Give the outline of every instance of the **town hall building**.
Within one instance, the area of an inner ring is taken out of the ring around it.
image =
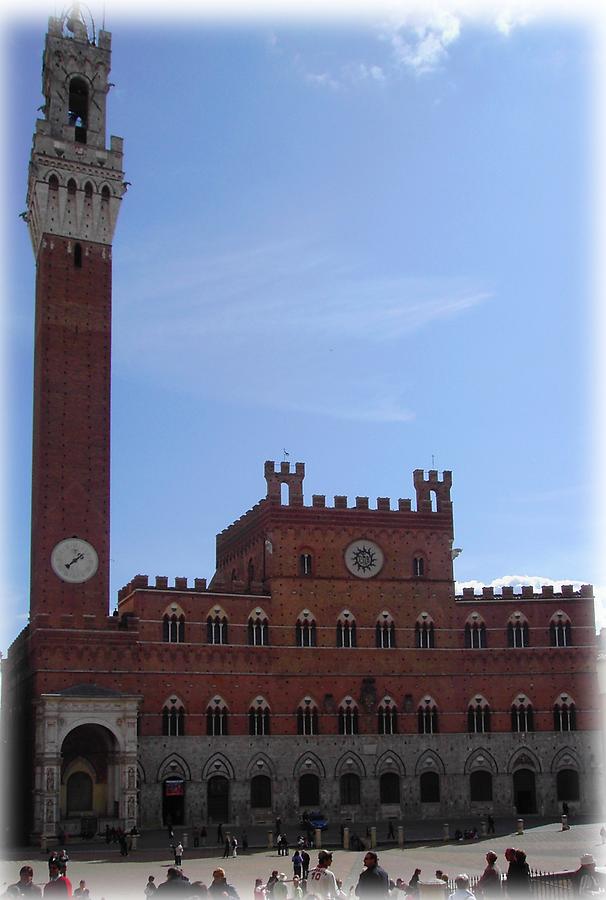
[[[452,473],[412,472],[412,499],[304,495],[305,465],[264,462],[262,499],[216,537],[216,571],[211,579],[137,575],[119,591],[116,613],[109,615],[109,493],[112,243],[125,187],[122,138],[105,138],[112,35],[84,20],[77,11],[49,20],[43,63],[44,116],[36,122],[29,172],[26,216],[36,261],[36,296],[30,619],[10,648],[2,670],[5,792],[14,793],[8,823],[34,841],[51,840],[60,830],[73,834],[101,832],[106,826],[233,825],[295,820],[317,808],[333,821],[371,822],[490,815],[557,815],[565,801],[572,811],[592,809],[602,751],[596,671],[596,643],[592,587],[549,587],[455,592]]]

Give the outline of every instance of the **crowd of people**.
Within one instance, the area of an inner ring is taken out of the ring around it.
[[[452,879],[439,868],[431,878],[422,878],[422,868],[415,868],[408,882],[399,877],[394,881],[379,863],[378,854],[373,850],[366,850],[363,860],[363,869],[347,891],[332,869],[333,856],[329,850],[322,849],[318,852],[316,865],[312,867],[309,853],[297,847],[291,857],[292,875],[273,869],[266,881],[258,877],[250,888],[254,900],[385,900],[417,900],[423,893],[423,886],[431,882],[434,896],[441,894],[445,900],[493,900],[497,897],[522,899],[531,895],[531,874],[524,850],[509,848],[504,853],[506,868],[499,870],[497,853],[491,849],[486,853],[483,873],[473,884],[468,874],[460,873]],[[225,870],[219,866],[214,869],[210,883],[190,880],[180,866],[183,847],[180,843],[174,847],[175,864],[167,869],[165,880],[157,884],[153,874],[141,890],[142,895],[149,900],[157,893],[169,897],[179,895],[185,900],[240,900],[238,890],[228,882]],[[18,881],[7,888],[4,897],[76,897],[92,900],[89,889],[82,879],[75,891],[67,874],[68,854],[64,850],[52,852],[48,862],[48,880],[42,889],[33,882],[33,868],[27,864],[21,867]],[[586,897],[606,894],[606,880],[596,867],[596,860],[588,853],[581,857],[580,866],[569,878],[571,891],[577,896]]]

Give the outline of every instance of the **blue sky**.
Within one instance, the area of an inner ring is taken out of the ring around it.
[[[114,35],[108,132],[125,138],[126,193],[114,244],[112,495],[112,595],[136,573],[210,578],[214,571],[214,535],[264,495],[264,459],[306,461],[306,501],[311,493],[410,497],[414,468],[452,469],[459,583],[603,583],[595,538],[593,301],[594,73],[590,29],[571,20],[509,19],[497,9],[481,21],[452,12],[410,19],[304,22],[244,18],[230,25],[180,17],[144,25],[106,10],[106,26]],[[27,164],[40,93],[40,63],[47,17],[43,11],[23,21],[8,19],[4,26],[5,164],[6,305],[6,558],[2,577],[7,599],[2,648],[15,636],[27,616],[34,265],[27,229],[18,215],[25,207]]]

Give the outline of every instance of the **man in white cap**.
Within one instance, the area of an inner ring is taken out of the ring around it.
[[[575,886],[579,896],[590,896],[602,893],[603,886],[601,877],[596,871],[596,863],[594,857],[589,853],[585,853],[580,860],[581,866],[570,879]]]
[[[337,897],[338,891],[335,875],[329,868],[332,863],[332,853],[325,850],[320,850],[318,854],[318,863],[316,867],[309,872],[308,883],[308,892],[316,895],[322,898],[333,898]]]

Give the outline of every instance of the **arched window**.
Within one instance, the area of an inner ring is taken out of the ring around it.
[[[511,617],[508,623],[507,629],[508,639],[508,646],[514,648],[523,648],[529,646],[529,629],[527,620],[520,612],[516,612]]]
[[[318,711],[317,707],[311,697],[305,697],[301,702],[297,710],[297,733],[300,735],[319,735]]]
[[[419,617],[415,625],[416,641],[416,647],[419,649],[429,649],[435,647],[434,629],[434,625],[432,620],[428,613],[424,612]]]
[[[556,777],[557,795],[558,801],[578,801],[580,798],[579,775],[577,771],[572,769],[563,769],[558,772]]]
[[[348,610],[344,610],[339,617],[337,624],[336,641],[337,648],[354,648],[357,646],[356,635],[356,624],[352,615]]]
[[[300,575],[305,576],[312,576],[312,555],[306,552],[301,554],[299,558],[299,571]]]
[[[465,626],[465,647],[473,649],[482,649],[487,646],[486,639],[486,630],[485,623],[477,613],[473,613],[469,616]]]
[[[75,126],[75,141],[82,143],[86,143],[86,138],[88,123],[89,94],[87,81],[80,77],[73,77],[69,84],[68,111],[68,124]]]
[[[423,803],[436,803],[440,801],[440,779],[438,773],[434,772],[423,772],[420,777],[420,801]]]
[[[68,195],[73,196],[75,196],[77,188],[77,187],[76,183],[74,179],[69,179],[68,183],[67,184]]]
[[[395,636],[395,624],[389,612],[383,611],[380,615],[376,623],[376,647],[382,649],[390,649],[396,647]]]
[[[91,200],[93,195],[93,187],[91,183],[92,182],[86,182],[84,190],[85,197],[87,200]]]
[[[419,555],[415,555],[413,559],[413,576],[416,578],[420,578],[425,576],[425,560],[423,556]]]
[[[316,623],[311,614],[308,610],[304,610],[300,615],[296,623],[295,630],[295,638],[296,646],[301,647],[316,647]]]
[[[185,713],[183,705],[175,696],[166,701],[162,711],[162,733],[166,736],[180,736],[184,735],[185,731],[184,727]]]
[[[576,705],[570,696],[566,694],[561,694],[554,705],[554,731],[564,732],[572,731],[576,731]]]
[[[183,643],[185,640],[185,616],[179,609],[178,611],[166,611],[163,618],[163,639],[165,642],[178,643]]]
[[[356,704],[351,697],[345,697],[339,708],[338,715],[338,722],[339,734],[344,735],[354,735],[358,734],[358,712]]]
[[[428,696],[422,700],[418,707],[418,733],[423,734],[433,734],[438,733],[438,712],[434,699]]]
[[[382,701],[378,709],[378,734],[396,734],[398,731],[398,718],[396,705],[390,697],[386,696]]]
[[[469,704],[467,717],[469,733],[485,733],[490,732],[490,709],[488,704],[484,697],[480,696],[476,696]]]
[[[57,191],[59,187],[58,177],[52,173],[49,178],[48,185],[49,183],[49,189],[53,191]]]
[[[493,800],[493,783],[492,774],[488,771],[481,771],[475,771],[471,773],[469,782],[470,788],[470,800],[473,802],[488,802]]]
[[[257,775],[252,777],[250,784],[250,802],[251,808],[271,808],[272,802],[272,790],[271,779],[265,775]]]
[[[255,736],[268,736],[270,733],[270,711],[267,702],[261,697],[257,697],[249,709],[249,734]]]
[[[207,616],[207,644],[223,645],[228,643],[228,621],[224,611],[218,608]]]
[[[563,611],[558,611],[552,618],[550,624],[550,636],[551,646],[556,647],[568,647],[572,645],[571,622],[567,615]]]
[[[104,185],[102,188],[101,193],[101,200],[105,202],[108,202],[110,198],[110,191],[108,186]]]
[[[268,624],[268,620],[264,612],[259,608],[251,612],[248,622],[248,644],[252,646],[267,646],[269,643]]]
[[[400,804],[400,778],[398,774],[394,772],[382,773],[380,777],[379,787],[381,804]]]
[[[320,803],[320,780],[316,774],[306,773],[299,778],[299,806],[318,806]]]
[[[80,243],[76,243],[74,246],[74,265],[77,269],[82,267],[82,247]]]
[[[207,721],[207,736],[224,736],[228,734],[228,707],[220,696],[215,696],[208,705],[206,713]]]
[[[511,709],[511,730],[514,732],[534,732],[533,715],[533,710],[532,705],[525,695],[520,695],[513,703]]]
[[[341,804],[346,805],[360,805],[360,780],[358,775],[354,773],[346,773],[340,777],[340,796]]]

